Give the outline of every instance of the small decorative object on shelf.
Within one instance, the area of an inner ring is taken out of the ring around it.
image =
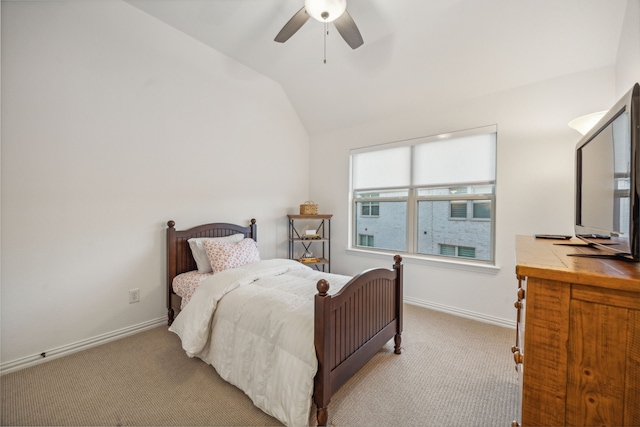
[[[306,235],[301,236],[301,239],[306,240],[316,240],[321,239],[321,236],[317,234],[310,235],[304,234]]]
[[[318,258],[313,256],[313,252],[312,252],[308,250],[306,251],[305,251],[301,258],[299,260],[300,262],[305,263],[316,263],[318,262]]]
[[[296,215],[292,214],[288,215],[289,223],[289,258],[308,265],[312,265],[316,270],[330,272],[330,222],[333,215],[327,214],[317,214],[317,205],[314,205],[316,210],[314,213]],[[301,205],[302,212],[305,205]]]
[[[318,205],[316,204],[312,201],[306,201],[305,203],[300,205],[300,214],[303,215],[317,215],[318,209]]]

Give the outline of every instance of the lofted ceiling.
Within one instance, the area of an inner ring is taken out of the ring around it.
[[[324,64],[323,24],[311,19],[284,44],[272,41],[283,26],[304,4],[303,0],[126,0],[124,1],[279,83],[283,88],[310,135],[364,123],[413,108],[453,103],[475,97],[590,69],[613,65],[615,61],[627,0],[347,0],[347,9],[358,26],[365,44],[353,51],[330,23]]]

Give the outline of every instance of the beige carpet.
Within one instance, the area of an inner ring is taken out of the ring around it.
[[[278,421],[257,410],[242,392],[221,380],[212,368],[197,359],[189,359],[181,349],[178,337],[161,327],[0,377],[2,397],[1,425],[84,425],[263,426],[281,425]],[[335,395],[329,407],[329,423],[339,426],[509,426],[517,411],[517,376],[510,351],[514,338],[514,330],[481,323],[406,304],[402,355],[394,355],[391,341],[353,378]]]

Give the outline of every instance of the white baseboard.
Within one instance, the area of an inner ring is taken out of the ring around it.
[[[166,317],[162,317],[111,332],[46,351],[43,356],[42,354],[36,354],[0,364],[0,375],[26,368],[58,358],[112,341],[159,326],[167,322]]]
[[[108,333],[87,339],[46,351],[45,356],[38,354],[28,356],[8,362],[0,364],[0,375],[19,370],[42,363],[93,347],[143,331],[166,323],[166,317],[162,317]],[[515,320],[504,319],[479,313],[409,297],[405,297],[404,302],[410,304],[442,312],[504,327],[515,329]]]
[[[515,329],[516,325],[515,318],[515,314],[513,319],[505,319],[487,315],[462,309],[441,304],[431,302],[409,297],[405,297],[404,300],[405,303],[439,311],[454,315],[500,326]]]

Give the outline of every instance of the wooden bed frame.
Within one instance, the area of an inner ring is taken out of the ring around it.
[[[246,227],[238,225],[226,223],[214,223],[206,224],[194,227],[187,230],[179,231],[175,230],[175,222],[171,220],[167,222],[167,246],[166,250],[167,260],[167,273],[166,277],[167,293],[168,324],[171,325],[175,317],[180,311],[182,298],[173,292],[172,283],[174,278],[178,275],[187,272],[197,270],[197,267],[187,240],[191,238],[220,237],[241,233],[257,242],[257,228],[255,219],[251,219],[250,225]]]
[[[328,295],[329,283],[323,279],[317,283],[318,293],[315,297],[314,340],[318,364],[318,368],[314,382],[313,399],[317,409],[317,422],[320,427],[328,424],[328,406],[332,395],[379,351],[390,339],[394,338],[394,353],[400,354],[403,323],[403,269],[401,256],[395,255],[393,269],[380,268],[367,270],[355,276],[336,295]],[[211,223],[180,231],[175,230],[175,221],[167,221],[167,305],[169,326],[180,310],[181,298],[172,291],[172,279],[179,274],[197,269],[187,239],[195,237],[221,237],[238,233],[257,240],[257,222],[253,219],[248,227],[225,223]]]

